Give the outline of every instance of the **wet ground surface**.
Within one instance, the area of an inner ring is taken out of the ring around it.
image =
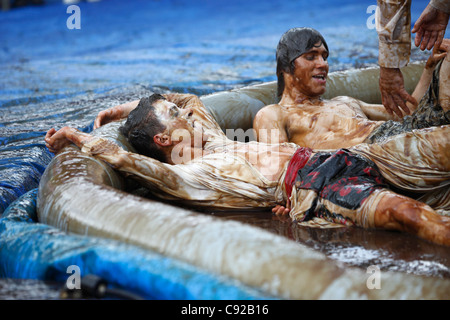
[[[356,267],[365,270],[370,266],[377,266],[381,271],[406,273],[420,276],[450,279],[450,249],[424,241],[414,236],[398,232],[393,232],[381,230],[368,230],[357,227],[349,227],[322,229],[305,227],[289,221],[283,221],[274,216],[268,211],[262,212],[216,212],[210,213],[219,218],[234,220],[259,227],[307,246],[324,254],[331,259],[352,267]],[[63,284],[29,279],[0,279],[0,300],[53,300],[62,298]]]
[[[214,215],[225,219],[230,219],[250,224],[267,230],[307,246],[325,254],[329,258],[344,263],[349,266],[357,267],[366,270],[370,266],[377,266],[382,271],[401,272],[421,276],[445,278],[450,279],[450,248],[430,243],[408,234],[374,229],[369,230],[358,227],[348,227],[323,229],[300,226],[294,222],[282,221],[270,212],[257,212],[249,213],[242,212],[224,213],[214,213]]]
[[[55,300],[60,299],[60,291],[61,285],[58,283],[39,281],[41,280],[25,279],[0,279],[0,300]]]

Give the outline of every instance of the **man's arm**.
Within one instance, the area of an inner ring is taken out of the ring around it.
[[[450,39],[444,39],[439,49],[435,46],[426,63],[420,78],[416,86],[412,96],[416,101],[420,101],[428,89],[432,79],[433,72],[440,60],[444,59],[447,55],[447,53],[450,49]],[[355,99],[355,100],[369,119],[374,120],[400,120],[399,116],[392,115],[386,111],[383,105],[375,104],[369,104]],[[406,104],[411,111],[414,111],[417,106],[409,103]]]
[[[170,93],[162,95],[169,101],[176,104],[180,108],[192,108],[197,118],[202,120],[202,123],[212,129],[220,128],[220,127],[214,118],[206,108],[198,96],[191,94]],[[140,100],[136,100],[134,101],[112,107],[103,111],[99,112],[95,120],[93,129],[97,129],[101,126],[111,122],[126,119],[130,112],[136,108]]]
[[[94,122],[94,129],[111,122],[121,120],[127,118],[130,112],[135,109],[138,105],[140,100],[136,100],[130,102],[115,106],[105,110],[99,112]],[[198,108],[201,103],[200,99],[194,95],[186,94],[179,94],[175,93],[173,94],[164,94],[163,96],[169,101],[175,103],[178,107],[182,108],[191,107],[196,107]]]
[[[183,180],[175,171],[175,167],[145,156],[128,152],[124,150],[115,143],[107,139],[93,136],[82,132],[74,128],[68,127],[64,127],[57,131],[53,128],[48,131],[45,138],[46,144],[50,151],[56,153],[69,144],[73,143],[79,147],[81,151],[104,161],[120,171],[138,176],[143,179],[149,184],[168,192],[170,194],[176,194],[176,191],[183,191]]]
[[[255,130],[257,141],[267,143],[278,143],[289,142],[288,136],[285,127],[285,122],[280,114],[278,105],[271,105],[265,107],[258,111],[254,119],[253,124],[253,129]]]
[[[48,131],[45,137],[45,142],[47,147],[51,152],[56,153],[58,152],[66,146],[72,143],[76,145],[81,148],[84,144],[92,140],[94,137],[86,133],[84,133],[74,128],[68,127],[64,127],[57,131],[53,127]]]
[[[130,112],[136,108],[140,100],[137,100],[115,106],[105,110],[99,112],[94,122],[94,129],[111,122],[121,120],[127,118]],[[175,103],[178,107],[182,108],[191,107],[198,107],[201,102],[198,97],[194,95],[186,94],[180,94],[175,93],[171,94],[164,94],[163,96],[169,101]]]
[[[401,68],[405,66],[409,63],[411,40],[410,28],[411,22],[410,12],[411,0],[377,0],[378,8],[379,12],[376,16],[376,24],[379,41],[379,66],[386,68]]]
[[[450,10],[450,1],[446,0],[431,0],[415,24],[412,30],[412,33],[417,33],[415,39],[415,45],[422,50],[426,49],[430,50],[434,47],[440,47],[444,37],[449,18]]]
[[[97,116],[95,120],[93,129],[97,129],[101,126],[111,122],[120,120],[126,118],[132,110],[136,108],[140,100],[137,100],[123,104],[101,111]]]
[[[450,48],[450,39],[444,39],[440,46],[441,47],[434,47],[432,52],[426,63],[420,79],[412,95],[418,101],[420,101],[428,89],[430,85],[434,71],[439,62],[446,57]]]
[[[386,109],[391,114],[396,114],[400,119],[403,115],[402,110],[406,115],[411,113],[406,103],[408,102],[414,106],[418,105],[413,97],[407,93],[404,87],[404,80],[400,68],[405,66],[409,63],[411,41],[410,26],[410,10],[411,0],[400,0],[396,1],[386,0],[377,0],[379,12],[376,16],[377,27],[377,31],[379,39],[379,54],[380,76],[379,85],[382,98],[382,102]]]

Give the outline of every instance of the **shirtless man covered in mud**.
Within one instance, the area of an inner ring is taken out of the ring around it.
[[[351,151],[360,152],[376,163],[390,183],[395,184],[402,180],[402,162],[419,167],[423,164],[417,158],[437,157],[441,163],[449,163],[449,153],[444,147],[449,136],[450,106],[449,98],[450,56],[446,56],[450,48],[450,41],[445,38],[440,48],[444,52],[439,52],[435,49],[428,60],[413,96],[420,104],[411,116],[406,116],[402,119],[386,111],[383,105],[369,104],[350,97],[337,97],[330,100],[321,99],[326,89],[328,69],[328,48],[324,38],[315,30],[308,28],[296,28],[288,31],[282,36],[277,49],[278,94],[281,98],[279,103],[264,107],[256,115],[253,124],[258,140],[262,142],[293,142],[299,145],[316,149],[336,149],[354,147]],[[448,167],[444,173],[440,190],[434,190],[425,197],[429,199],[438,197],[443,209],[448,210],[450,203],[450,195],[448,191]],[[412,151],[407,138],[411,135],[422,135],[426,133],[429,144],[435,145],[428,155],[416,148]],[[427,184],[426,180],[435,178],[424,178],[431,170],[425,170],[409,180],[423,179],[423,184]],[[289,208],[278,206],[272,211],[279,215],[288,214]],[[406,182],[400,186],[404,190],[414,192],[418,191],[414,185]],[[409,108],[415,108],[410,103]],[[439,131],[434,128],[440,126]]]
[[[362,143],[369,143],[383,140],[385,137],[419,128],[448,124],[450,120],[450,87],[449,83],[450,65],[450,55],[446,58],[440,69],[440,83],[436,85],[439,95],[439,109],[430,117],[418,114],[427,110],[417,110],[415,115],[400,119],[386,111],[382,104],[369,104],[351,97],[343,96],[324,101],[321,96],[325,93],[329,66],[327,60],[329,53],[326,42],[318,31],[308,28],[296,28],[288,31],[282,36],[277,49],[278,94],[281,98],[278,104],[269,105],[261,109],[255,117],[253,125],[259,142],[290,142],[315,149],[331,149],[346,148]],[[433,77],[433,71],[438,62],[446,56],[446,52],[437,54],[436,50],[429,59],[413,95],[419,101],[425,94]],[[447,52],[450,48],[450,41],[445,39],[441,48]],[[425,101],[417,108],[428,109],[429,103]],[[429,99],[436,99],[436,92],[431,92]]]
[[[427,205],[389,190],[373,162],[361,156],[344,149],[333,152],[316,152],[291,143],[271,144],[256,142],[244,143],[227,139],[215,120],[206,109],[199,98],[193,95],[173,94],[162,96],[157,94],[140,100],[137,107],[128,107],[126,123],[122,126],[121,131],[138,153],[128,152],[109,140],[80,132],[73,128],[65,127],[57,131],[50,128],[45,139],[50,151],[57,152],[70,143],[75,143],[82,151],[106,162],[124,174],[133,176],[139,180],[156,195],[162,198],[198,206],[247,209],[261,207],[271,207],[278,203],[285,203],[290,197],[295,218],[300,221],[319,216],[331,222],[365,227],[405,231],[439,244],[450,245],[450,218],[441,216]],[[109,110],[110,119],[101,123],[120,118],[126,108],[122,106]]]

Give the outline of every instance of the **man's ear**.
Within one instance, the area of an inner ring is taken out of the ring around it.
[[[157,133],[153,138],[154,142],[159,145],[164,147],[166,146],[170,146],[172,143],[171,137],[168,135],[161,133]]]
[[[293,81],[294,77],[293,75],[288,72],[283,72],[283,76],[285,83],[291,83]]]

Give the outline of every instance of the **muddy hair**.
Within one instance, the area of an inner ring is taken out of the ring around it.
[[[277,75],[277,96],[281,98],[285,85],[283,73],[293,74],[295,67],[294,61],[300,56],[316,46],[317,43],[322,44],[328,51],[328,47],[326,41],[320,33],[314,29],[310,28],[292,28],[283,34],[278,44],[276,54],[277,67],[276,71]]]
[[[158,160],[162,162],[167,162],[166,155],[161,150],[158,145],[154,142],[153,138],[156,134],[164,132],[166,128],[157,118],[155,114],[155,108],[153,107],[153,103],[158,100],[166,100],[161,94],[154,94],[150,96],[140,99],[138,106],[128,114],[126,123],[118,129],[127,139],[131,145],[135,148],[138,153]]]

